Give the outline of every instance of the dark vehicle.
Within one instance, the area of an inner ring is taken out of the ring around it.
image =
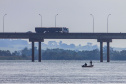
[[[35,29],[36,33],[69,33],[69,29],[65,27],[36,27]]]
[[[28,33],[32,33],[32,31],[27,31],[29,32],[25,32]]]

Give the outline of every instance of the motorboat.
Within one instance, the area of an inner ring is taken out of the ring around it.
[[[86,65],[88,66],[82,65],[82,67],[93,67],[95,65]]]

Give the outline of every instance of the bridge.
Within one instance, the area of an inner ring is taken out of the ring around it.
[[[110,54],[109,56],[110,50],[109,51],[110,46],[110,42],[112,42],[112,39],[126,39],[126,33],[43,33],[45,34],[37,33],[28,33],[24,32],[20,33],[18,32],[14,32],[10,33],[4,32],[5,33],[0,33],[0,39],[29,39],[30,42],[32,42],[32,62],[34,62],[34,42],[38,42],[39,48],[38,46],[39,50],[38,48],[39,52],[38,61],[41,62],[41,42],[44,42],[44,39],[97,39],[97,42],[100,42],[100,62],[103,62],[103,42],[107,42],[107,62],[110,62]]]

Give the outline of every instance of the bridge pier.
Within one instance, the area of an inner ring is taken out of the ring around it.
[[[38,61],[41,62],[41,41],[37,42],[39,43],[39,48],[38,46],[39,50],[38,48],[39,57],[38,55]]]
[[[103,42],[107,42],[107,62],[110,62],[110,47],[109,43],[112,42],[112,39],[97,39],[98,42],[100,42],[100,62],[103,62]]]
[[[32,41],[32,62],[34,62],[34,41]]]
[[[44,39],[42,38],[37,39],[35,38],[29,38],[29,41],[32,42],[32,62],[34,62],[34,42],[38,42],[38,62],[41,62],[41,42],[44,42]]]
[[[110,62],[110,49],[109,42],[107,42],[107,62]]]
[[[103,62],[103,42],[100,42],[100,62]]]

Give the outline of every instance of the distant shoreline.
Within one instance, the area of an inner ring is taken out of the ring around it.
[[[100,60],[100,51],[97,49],[89,51],[80,51],[68,50],[60,49],[56,48],[58,49],[52,49],[42,50],[41,53],[42,51],[41,57],[42,55],[42,60]],[[12,53],[8,50],[0,50],[0,60],[31,60],[32,58],[31,53],[32,55],[32,53],[31,49],[25,48],[23,50],[19,51],[12,52]],[[112,49],[110,49],[110,60],[126,60],[126,50],[119,51],[115,51]],[[105,49],[103,52],[103,60],[106,60],[107,58],[107,53]],[[35,50],[34,59],[37,60],[38,60],[38,51],[37,49]]]

